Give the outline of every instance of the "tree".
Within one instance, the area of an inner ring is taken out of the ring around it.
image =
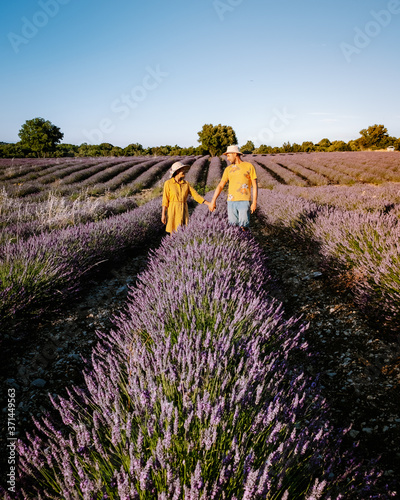
[[[245,154],[250,154],[254,152],[255,148],[254,143],[250,140],[248,140],[245,145],[243,145],[240,149],[241,152]]]
[[[113,155],[112,151],[114,146],[110,143],[100,143],[98,146],[101,152],[101,156],[111,156]]]
[[[293,151],[292,145],[291,144],[289,140],[287,143],[285,141],[283,144],[281,148],[280,148],[283,153],[288,153]]]
[[[334,140],[327,150],[328,151],[330,152],[335,151],[351,151],[351,147],[346,143],[344,141],[336,140],[335,142]]]
[[[123,148],[122,148],[118,146],[114,146],[110,152],[110,155],[114,157],[124,156],[124,153]]]
[[[73,144],[68,144],[62,143],[64,144],[59,144],[56,146],[55,155],[57,157],[73,157],[77,154],[79,149],[78,146],[72,145]]]
[[[302,150],[305,152],[310,152],[315,151],[315,145],[310,141],[304,141],[301,146],[302,146]]]
[[[59,128],[54,125],[49,121],[39,117],[27,121],[22,126],[18,134],[21,140],[21,147],[27,147],[37,154],[38,157],[42,156],[45,157],[49,153],[55,151],[56,145],[60,142],[64,135]]]
[[[301,145],[297,144],[298,143],[293,143],[292,147],[292,151],[295,152],[301,152],[302,150],[302,149]]]
[[[205,124],[200,132],[198,132],[199,137],[198,142],[200,142],[203,149],[208,152],[212,156],[219,156],[224,153],[229,145],[234,145],[238,143],[235,133],[231,126],[221,125],[214,126],[211,124]]]
[[[144,154],[144,150],[142,145],[138,143],[133,143],[131,144],[130,144],[124,148],[124,154],[127,156],[133,156],[142,155]]]
[[[376,124],[360,131],[361,137],[357,141],[361,147],[361,148],[365,149],[372,148],[376,149],[385,148],[387,143],[388,136],[388,132],[384,125],[378,125]]]
[[[272,153],[273,148],[270,146],[262,144],[257,148],[254,151],[255,154],[268,154]]]
[[[331,146],[331,142],[328,138],[324,138],[316,144],[320,147],[317,149],[324,151],[329,150],[327,149]]]

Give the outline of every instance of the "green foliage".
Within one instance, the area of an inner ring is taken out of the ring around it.
[[[346,143],[344,141],[340,141],[336,140],[338,141],[333,141],[331,145],[328,147],[327,151],[351,151],[351,147]]]
[[[282,150],[286,153],[286,152],[290,152],[292,151],[292,147],[290,143],[291,142],[286,142],[288,143],[283,143],[283,145],[281,149]]]
[[[78,153],[79,149],[78,146],[70,144],[57,144],[55,152],[55,156],[58,157],[75,157]]]
[[[231,126],[206,124],[198,134],[200,145],[187,147],[164,145],[144,148],[140,143],[132,143],[124,148],[107,143],[103,143],[96,145],[90,145],[83,143],[79,146],[71,144],[58,144],[63,136],[59,129],[41,117],[26,122],[21,128],[19,135],[21,142],[11,143],[0,142],[0,158],[29,157],[43,156],[62,157],[99,157],[108,156],[112,157],[125,156],[190,156],[205,155],[218,156],[225,152],[227,146],[238,143],[236,135]],[[400,151],[399,138],[389,136],[386,128],[382,125],[374,125],[360,131],[361,136],[357,139],[346,142],[339,140],[331,142],[327,137],[315,144],[310,141],[306,141],[301,144],[286,142],[280,147],[261,144],[257,149],[250,139],[240,148],[241,152],[249,154],[271,154],[322,151],[356,151],[366,149],[386,149],[389,145]]]
[[[316,149],[315,145],[310,141],[304,141],[302,144],[302,149],[304,152],[308,152],[315,151]]]
[[[23,147],[20,142],[14,143],[4,143],[0,144],[0,157],[5,158],[23,157],[27,157],[34,156],[30,149]]]
[[[252,141],[248,140],[245,145],[243,145],[240,149],[241,152],[247,154],[251,154],[254,152],[255,148],[254,144]]]
[[[381,149],[387,147],[388,143],[388,132],[384,125],[378,125],[376,124],[360,131],[361,137],[357,141],[359,145],[362,149]]]
[[[200,142],[203,149],[207,151],[212,156],[219,156],[224,153],[229,145],[233,145],[238,143],[235,133],[231,126],[221,125],[214,126],[211,124],[205,124],[200,132],[198,132],[199,137],[198,142]]]
[[[273,152],[273,148],[271,146],[263,145],[263,144],[261,145],[252,152],[255,154],[270,154]]]
[[[64,135],[59,128],[54,125],[49,121],[42,118],[35,118],[27,121],[22,126],[18,134],[21,140],[21,146],[29,149],[36,153],[39,158],[41,156],[46,157],[50,152],[54,152],[58,143],[60,142]]]
[[[124,149],[124,155],[127,156],[135,156],[144,154],[144,149],[142,145],[138,143],[130,144],[125,148]]]
[[[331,141],[327,138],[323,138],[322,140],[317,143],[318,149],[318,150],[323,151],[327,151],[328,149],[331,145]]]

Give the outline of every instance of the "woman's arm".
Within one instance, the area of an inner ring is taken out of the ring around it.
[[[162,211],[161,220],[163,224],[166,224],[167,219],[166,218],[166,212],[169,205],[169,191],[167,186],[167,182],[165,182],[164,185],[163,192],[162,207]]]
[[[161,220],[164,225],[167,223],[166,212],[167,207],[166,206],[162,206],[162,211]]]

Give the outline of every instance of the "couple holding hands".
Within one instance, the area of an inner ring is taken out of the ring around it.
[[[215,191],[211,202],[204,200],[188,182],[183,179],[190,167],[179,162],[174,163],[171,168],[170,177],[164,184],[161,222],[166,225],[166,232],[173,233],[179,226],[188,224],[188,210],[187,199],[189,194],[200,204],[206,204],[212,213],[216,207],[216,201],[227,182],[229,182],[228,199],[227,197],[228,219],[230,224],[239,226],[244,230],[248,229],[250,221],[250,214],[256,210],[258,189],[256,172],[252,164],[241,160],[242,154],[237,146],[229,146],[224,154],[231,163],[225,169],[220,182]]]

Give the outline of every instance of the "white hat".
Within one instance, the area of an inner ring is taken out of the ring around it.
[[[227,155],[229,153],[235,153],[240,155],[244,153],[240,152],[239,147],[236,145],[230,145],[232,146],[228,146],[227,151],[224,153],[222,154]]]
[[[173,164],[170,171],[170,178],[174,177],[173,176],[178,170],[185,169],[185,171],[187,171],[191,168],[190,167],[189,165],[185,165],[178,161]]]

